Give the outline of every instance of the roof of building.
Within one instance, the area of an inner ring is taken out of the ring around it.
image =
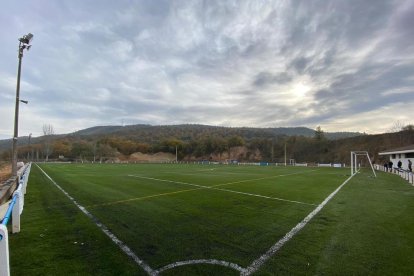
[[[387,155],[392,154],[405,153],[409,153],[414,152],[414,144],[412,145],[406,146],[393,149],[387,150],[384,151],[379,153],[379,155]]]

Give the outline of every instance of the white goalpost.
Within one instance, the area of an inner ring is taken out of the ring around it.
[[[351,175],[352,175],[356,174],[359,170],[360,168],[358,165],[358,156],[368,157],[367,158],[368,160],[373,173],[376,178],[376,174],[373,166],[371,160],[367,151],[351,151]]]

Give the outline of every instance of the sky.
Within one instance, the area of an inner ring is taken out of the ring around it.
[[[149,124],[153,125],[198,124],[233,127],[288,127],[305,126],[315,129],[318,125],[325,131],[358,131],[372,134],[386,132],[398,125],[414,124],[414,0],[331,0],[294,0],[290,1],[240,0],[229,1],[223,0],[141,0],[58,0],[0,0],[0,139],[12,138],[13,134],[18,58],[18,39],[29,32],[35,34],[30,51],[24,53],[22,64],[20,99],[29,101],[28,105],[20,104],[19,121],[19,136],[41,136],[43,125],[52,125],[56,134],[68,133],[99,125]]]

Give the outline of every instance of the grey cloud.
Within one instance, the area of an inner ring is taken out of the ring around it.
[[[291,66],[295,69],[298,74],[302,74],[305,73],[307,67],[309,62],[307,58],[303,57],[299,57],[297,58],[296,58],[292,61],[290,66]]]
[[[17,4],[8,1],[0,12],[1,42],[4,50],[0,55],[0,75],[15,76],[17,65],[17,36],[28,31],[22,26],[30,26],[35,36],[32,50],[24,56],[22,80],[31,85],[22,90],[22,95],[30,97],[31,106],[41,118],[59,118],[63,121],[71,118],[104,124],[118,121],[122,116],[132,122],[161,124],[190,122],[207,124],[228,123],[239,126],[245,124],[263,126],[308,124],[312,126],[339,117],[414,101],[411,90],[414,86],[414,69],[412,65],[413,39],[412,16],[414,4],[409,1],[370,0],[366,1],[246,1],[102,1],[99,6],[91,1],[46,2],[40,9],[31,0]],[[0,77],[0,85],[7,95],[15,94],[9,80]],[[13,11],[20,10],[22,4],[30,9],[22,9],[20,18],[13,16]],[[408,111],[403,111],[404,116],[411,116]]]
[[[406,1],[404,7],[400,9],[400,13],[399,16],[395,18],[394,26],[395,30],[399,33],[404,36],[409,36],[412,40],[414,36],[414,30],[412,26],[414,26],[414,19],[413,15],[414,11],[414,2],[410,1]]]
[[[290,81],[293,79],[285,72],[284,72],[278,74],[274,74],[267,72],[261,72],[255,76],[253,83],[254,86],[259,88],[262,87],[273,84],[282,84]]]
[[[414,71],[414,67],[410,64],[402,65],[395,65],[390,68],[388,63],[385,64],[372,64],[366,65],[353,74],[345,74],[340,76],[333,82],[329,88],[318,91],[315,95],[316,100],[320,106],[330,106],[332,110],[342,110],[343,114],[349,115],[358,112],[364,112],[381,108],[385,106],[406,101],[414,101],[414,94],[393,95],[383,96],[384,92],[396,87],[405,88],[410,88],[414,89],[414,80],[411,78]],[[332,115],[328,113],[326,116]]]

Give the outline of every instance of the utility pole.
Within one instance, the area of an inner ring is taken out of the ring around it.
[[[274,138],[272,138],[272,142],[271,155],[271,162],[274,163]]]
[[[20,87],[21,67],[24,48],[25,49],[29,50],[31,46],[29,43],[33,38],[33,34],[29,33],[29,34],[25,35],[21,38],[19,38],[19,48],[18,57],[19,61],[18,66],[17,83],[16,88],[16,94],[15,113],[14,128],[14,132],[12,148],[12,176],[17,176],[17,163],[18,153],[17,149],[18,131],[18,125],[19,107],[19,103],[22,102],[26,104],[29,102],[20,100],[19,96],[20,92]]]
[[[30,159],[31,144],[31,139],[32,133],[30,133],[28,139],[28,144],[29,148],[28,146],[27,160],[29,163]]]

